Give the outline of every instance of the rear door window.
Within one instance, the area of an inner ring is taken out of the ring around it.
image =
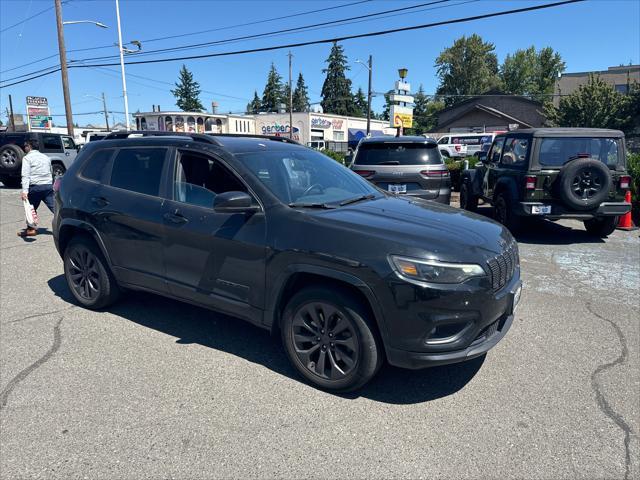
[[[100,150],[94,153],[87,161],[81,172],[81,176],[87,179],[102,183],[106,182],[109,162],[115,151],[114,149],[108,149],[104,150]]]
[[[56,135],[50,135],[42,134],[42,150],[52,152],[63,152],[63,145],[61,137]]]
[[[515,137],[513,138],[507,138],[504,145],[501,161],[501,165],[509,167],[520,167],[526,165],[526,158],[529,146],[529,140],[526,138],[519,138]]]
[[[360,145],[355,161],[355,165],[425,165],[442,164],[442,159],[438,150],[436,144],[412,143],[398,143],[387,142],[383,143],[367,143]]]
[[[21,135],[19,134],[17,135],[4,135],[0,136],[0,146],[3,146],[8,144],[12,144],[17,145],[21,147],[24,145],[25,137],[25,135]]]
[[[74,141],[72,137],[64,136],[62,139],[64,147],[67,150],[75,150],[76,146]]]
[[[135,192],[153,196],[159,196],[161,178],[167,155],[167,148],[142,148],[129,148],[120,150],[117,154],[113,162],[110,183],[111,186]]]
[[[495,163],[499,162],[503,147],[505,139],[504,138],[500,138],[495,140],[489,153],[488,158],[490,162]]]

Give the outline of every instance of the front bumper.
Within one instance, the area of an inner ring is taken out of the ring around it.
[[[554,220],[561,219],[570,219],[587,220],[600,217],[617,216],[623,215],[631,211],[631,204],[623,202],[603,202],[597,209],[589,211],[583,211],[569,210],[562,205],[539,202],[518,202],[515,214],[523,216],[532,216]],[[551,205],[551,214],[536,214],[532,213],[532,209],[535,205],[539,207]]]

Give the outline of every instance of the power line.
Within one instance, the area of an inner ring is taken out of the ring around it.
[[[296,32],[302,30],[306,30],[363,19],[370,20],[374,17],[403,11],[412,10],[422,7],[449,2],[451,0],[436,0],[430,2],[372,13],[364,15],[360,15],[342,19],[328,21],[307,25],[256,34],[240,36],[228,39],[193,44],[166,48],[140,52],[139,56],[176,51],[188,50],[229,43],[244,40],[249,40],[286,33]],[[107,56],[97,57],[81,60],[96,60],[116,58],[117,54]]]
[[[3,33],[8,30],[27,22],[30,20],[47,12],[54,9],[53,5],[36,13],[25,19],[14,24],[4,28],[0,30],[0,34]],[[67,0],[62,2],[62,4],[65,4],[72,0]]]
[[[218,57],[270,51],[328,43],[339,42],[347,40],[380,36],[401,32],[432,28],[439,26],[475,21],[484,19],[553,8],[574,3],[584,2],[586,0],[565,0],[557,2],[496,12],[424,24],[358,34],[281,45],[227,52],[223,52],[170,58],[135,61],[126,63],[130,65],[160,63]],[[105,63],[101,64],[70,65],[69,68],[82,68],[115,66],[119,63]],[[45,75],[50,75],[59,69],[0,87],[4,88],[35,79]]]

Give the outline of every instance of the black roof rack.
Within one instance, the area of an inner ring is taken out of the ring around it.
[[[222,146],[221,142],[217,141],[216,137],[247,138],[256,138],[285,143],[289,143],[298,145],[299,143],[287,137],[243,134],[225,134],[207,133],[207,134],[183,132],[176,132],[140,130],[124,131],[110,132],[103,140],[109,140],[133,138],[142,137],[155,136],[186,137],[199,142],[214,144]]]

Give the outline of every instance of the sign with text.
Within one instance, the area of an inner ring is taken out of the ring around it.
[[[311,117],[311,128],[314,128],[327,129],[332,127],[332,121],[329,120],[324,118],[318,117]]]
[[[27,103],[30,99],[37,98],[44,99],[45,103],[44,106],[40,105],[36,106],[27,104],[28,125],[30,130],[50,129],[52,126],[52,118],[48,106],[46,106],[46,100],[44,97],[27,97]]]
[[[395,128],[399,127],[408,128],[412,128],[413,109],[409,107],[405,107],[396,105],[392,105],[390,115],[390,126]]]
[[[27,106],[35,106],[44,107],[48,106],[48,101],[46,97],[27,96],[26,98],[26,102]]]

